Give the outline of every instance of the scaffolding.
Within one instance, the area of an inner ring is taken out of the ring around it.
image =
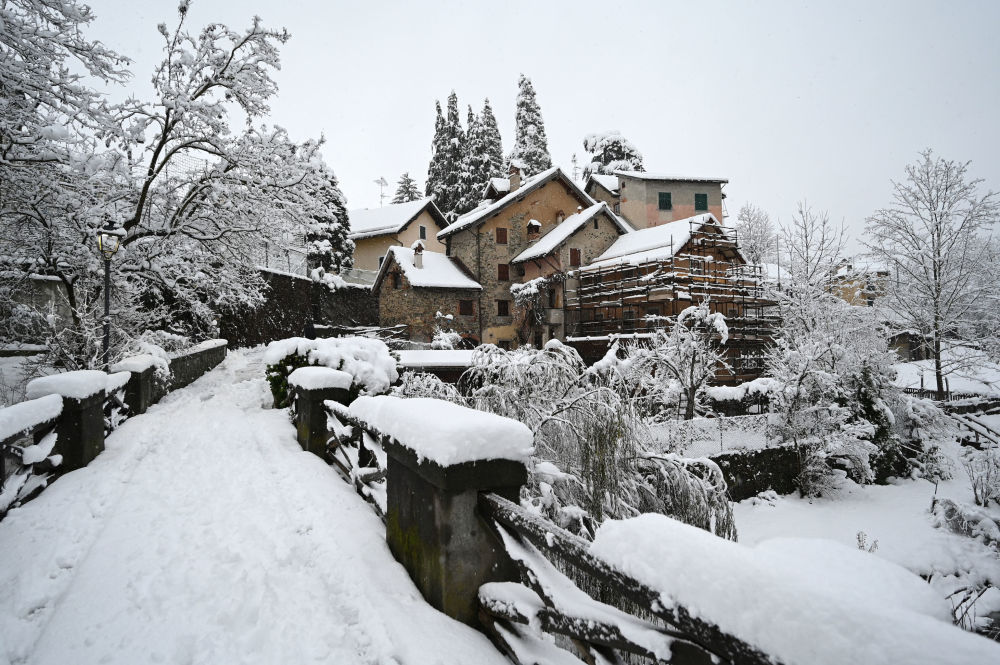
[[[729,330],[726,354],[735,374],[730,380],[739,382],[760,376],[766,348],[771,342],[778,323],[776,302],[765,297],[764,277],[761,266],[746,264],[740,252],[736,230],[689,222],[689,238],[676,254],[671,246],[668,257],[631,263],[626,257],[619,263],[582,269],[570,275],[565,286],[566,333],[569,342],[596,342],[615,339],[652,337],[656,330],[668,327],[683,309],[707,300],[711,311],[724,314]]]

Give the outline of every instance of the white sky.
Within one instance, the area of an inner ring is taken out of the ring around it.
[[[477,111],[489,96],[507,151],[511,148],[518,74],[524,72],[534,82],[554,161],[568,170],[573,152],[582,158],[582,138],[590,132],[617,128],[643,152],[648,171],[727,177],[728,210],[733,219],[743,202],[752,201],[769,211],[773,219],[787,219],[803,196],[858,235],[868,214],[888,201],[890,184],[925,146],[950,159],[972,160],[971,173],[1000,190],[1000,2],[615,2],[363,2],[194,0],[186,25],[193,31],[214,20],[242,30],[257,13],[269,27],[288,27],[293,37],[284,48],[271,122],[286,127],[296,140],[325,134],[325,158],[338,175],[350,208],[378,206],[378,176],[394,185],[404,170],[423,183],[430,154],[435,100],[457,91],[464,121],[467,103]],[[135,60],[129,92],[145,98],[162,43],[155,24],[176,21],[176,1],[90,0],[97,17],[88,33]]]

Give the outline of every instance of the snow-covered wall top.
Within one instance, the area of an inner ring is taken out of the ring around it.
[[[419,350],[401,350],[396,352],[400,358],[400,366],[407,368],[422,368],[426,367],[443,368],[467,368],[472,366],[475,350],[465,349],[455,349],[431,350],[421,349]]]
[[[0,409],[0,440],[4,440],[34,427],[42,423],[58,417],[62,410],[62,399],[57,395],[52,394],[22,402]]]
[[[526,463],[532,451],[533,434],[525,425],[510,419],[435,399],[381,396],[357,398],[350,406],[351,413],[415,452],[419,460],[429,460],[443,467],[462,463],[499,459]]]
[[[97,370],[79,370],[35,378],[27,383],[27,399],[34,399],[46,395],[55,394],[70,398],[81,399],[89,397],[107,389],[108,377],[104,372]]]
[[[305,356],[311,364],[342,370],[352,376],[355,383],[359,384],[365,392],[372,394],[384,393],[399,378],[395,359],[391,354],[387,346],[381,340],[359,337],[347,337],[309,340],[305,338],[297,337],[271,342],[265,350],[264,361],[266,365],[273,365],[294,354]]]
[[[112,372],[142,372],[149,368],[158,367],[163,367],[165,371],[169,369],[169,363],[166,358],[150,354],[140,354],[125,358],[111,366]]]
[[[349,389],[353,381],[352,375],[346,372],[326,367],[311,366],[297,368],[288,377],[288,384],[307,390],[317,390],[329,388]]]
[[[903,568],[865,552],[826,541],[793,538],[773,539],[749,548],[661,515],[647,514],[629,520],[605,522],[598,530],[590,553],[661,593],[666,605],[682,604],[694,615],[717,624],[721,630],[738,637],[787,665],[838,665],[842,663],[891,664],[983,663],[1000,662],[1000,645],[951,625],[948,605],[922,579]]]

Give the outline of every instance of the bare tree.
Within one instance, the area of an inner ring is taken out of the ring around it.
[[[781,227],[782,250],[786,253],[788,269],[794,282],[812,287],[824,287],[832,277],[834,268],[844,252],[846,244],[846,233],[842,222],[838,225],[830,221],[827,211],[815,212],[805,199],[798,203],[796,212],[792,217],[790,225]]]
[[[745,203],[739,211],[735,228],[737,228],[740,248],[750,263],[759,265],[765,262],[773,261],[777,252],[775,241],[776,237],[775,227],[766,211],[751,203]]]
[[[939,394],[945,391],[944,375],[972,362],[968,354],[943,354],[946,339],[967,340],[973,328],[981,319],[980,304],[996,297],[998,287],[993,279],[983,279],[988,274],[991,245],[985,235],[1000,218],[1000,200],[995,192],[978,193],[982,179],[970,179],[967,173],[969,164],[938,158],[927,148],[916,163],[906,166],[906,181],[893,181],[892,203],[867,219],[868,250],[888,266],[894,275],[884,300],[902,325],[915,330],[930,339],[935,361],[935,377]]]

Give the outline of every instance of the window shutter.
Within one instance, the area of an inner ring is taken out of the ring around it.
[[[581,264],[581,249],[571,248],[570,251],[570,263],[571,267],[579,267]]]
[[[699,194],[695,193],[695,211],[708,211],[708,207],[707,194]]]
[[[672,210],[672,198],[670,192],[658,192],[658,208],[661,210]]]
[[[508,236],[506,228],[496,228],[496,244],[508,244]]]

